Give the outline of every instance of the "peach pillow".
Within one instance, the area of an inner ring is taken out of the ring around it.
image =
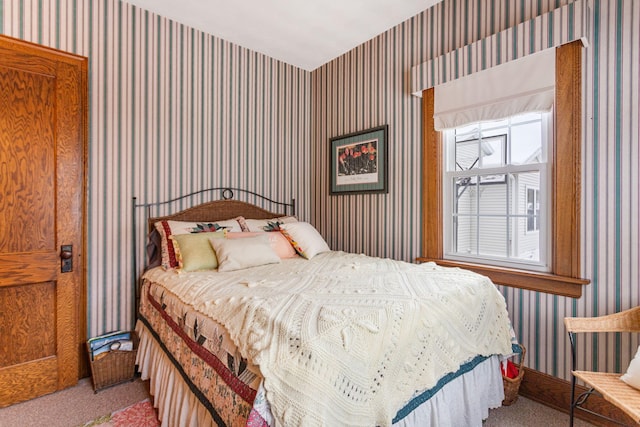
[[[294,248],[282,234],[278,232],[226,232],[226,238],[231,239],[237,239],[250,237],[254,237],[260,235],[265,235],[268,237],[270,246],[281,259],[292,258],[298,256]]]

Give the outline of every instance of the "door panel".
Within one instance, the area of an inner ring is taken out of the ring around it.
[[[48,357],[55,356],[55,328],[50,327],[55,324],[55,284],[51,282],[40,283],[21,286],[0,287],[0,307],[4,307],[0,314],[0,324],[10,324],[20,318],[21,327],[12,328],[0,336],[0,348],[12,348],[13,352],[0,352],[0,366],[6,367]]]
[[[0,133],[13,136],[0,140],[0,162],[2,169],[0,176],[0,186],[3,198],[0,202],[0,220],[4,225],[0,230],[0,254],[10,253],[55,251],[54,209],[55,203],[54,178],[54,118],[54,104],[46,101],[55,99],[55,79],[51,76],[37,74],[0,67],[0,72],[3,77],[0,81],[0,114],[6,119],[0,120],[1,128]],[[31,216],[31,212],[41,213],[35,221]],[[18,144],[13,141],[28,141],[28,144]],[[36,168],[39,173],[30,173]]]
[[[78,379],[81,343],[85,340],[84,281],[85,274],[84,247],[86,106],[86,59],[17,40],[0,36],[0,407],[55,391],[75,384]],[[73,245],[73,272],[61,273],[60,245]]]

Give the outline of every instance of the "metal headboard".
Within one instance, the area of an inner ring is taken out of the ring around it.
[[[138,243],[138,232],[137,215],[138,209],[142,208],[146,210],[146,224],[152,216],[152,209],[167,205],[202,194],[209,193],[213,196],[213,192],[219,192],[219,198],[211,198],[211,200],[234,200],[234,192],[239,192],[248,195],[256,197],[272,206],[284,207],[284,215],[296,215],[296,209],[295,198],[292,198],[290,202],[279,202],[252,191],[238,188],[228,187],[215,187],[197,191],[164,201],[145,203],[137,203],[137,197],[133,196],[132,209],[132,232],[133,236],[132,240],[133,258],[133,282],[134,292],[136,299],[133,309],[133,316],[134,326],[137,319],[137,313],[139,301],[138,264],[138,256],[139,252]]]

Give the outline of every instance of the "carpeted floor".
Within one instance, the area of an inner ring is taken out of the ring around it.
[[[517,401],[510,406],[505,406],[491,410],[488,419],[483,423],[483,427],[536,427],[540,426],[549,427],[567,427],[569,424],[569,415],[520,396]],[[574,427],[594,427],[592,424],[575,418],[574,423]]]
[[[108,415],[102,416],[85,424],[80,427],[159,427],[160,424],[155,410],[149,398],[129,406],[123,409],[118,410]]]
[[[148,381],[143,382],[138,379],[132,382],[128,382],[112,387],[104,389],[94,394],[90,377],[79,381],[78,385],[58,392],[5,408],[0,408],[0,427],[69,427],[80,426],[99,417],[149,398]]]
[[[81,426],[90,421],[149,398],[148,382],[137,380],[102,390],[94,395],[91,380],[87,378],[80,381],[77,386],[23,403],[0,409],[0,427],[70,427]],[[525,398],[520,397],[513,405],[492,410],[483,427],[515,427],[528,426],[567,427],[569,419],[567,415]],[[591,424],[576,420],[575,427],[591,427]]]

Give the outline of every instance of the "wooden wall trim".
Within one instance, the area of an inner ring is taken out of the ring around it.
[[[556,71],[555,128],[556,141],[553,151],[552,167],[553,181],[561,185],[555,185],[552,194],[552,208],[555,213],[552,217],[552,240],[554,248],[552,252],[552,269],[556,275],[580,278],[580,214],[581,182],[581,128],[582,106],[581,90],[582,80],[581,62],[582,42],[578,40],[561,46],[556,49]]]
[[[422,168],[423,198],[422,221],[423,227],[422,250],[422,256],[429,258],[442,259],[444,254],[443,249],[443,239],[442,235],[443,225],[442,171],[443,166],[442,155],[441,133],[435,130],[434,123],[435,89],[430,88],[423,91],[422,101],[423,139]]]
[[[525,367],[525,373],[518,394],[527,398],[568,414],[569,413],[571,382]],[[634,425],[634,421],[616,407],[601,397],[593,395],[589,399],[587,408],[595,412],[603,414],[626,425]],[[613,424],[583,411],[577,410],[575,414],[577,418],[587,421],[597,426],[609,426]],[[587,390],[584,386],[576,386],[576,395],[577,395]]]

